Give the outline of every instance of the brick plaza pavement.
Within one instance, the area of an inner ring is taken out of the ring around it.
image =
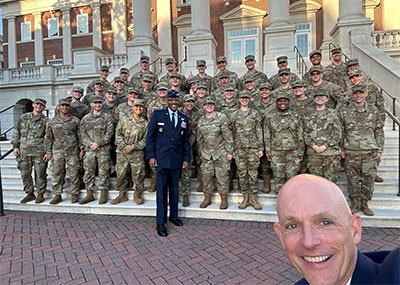
[[[155,219],[151,217],[110,216],[12,211],[6,211],[6,216],[0,218],[0,284],[7,284],[292,284],[299,279],[299,274],[291,266],[274,232],[272,223],[191,219],[183,219],[185,225],[181,228],[168,224],[169,236],[163,239],[157,235],[155,229]],[[400,245],[400,229],[363,228],[363,240],[359,248],[363,251],[385,249],[392,249]]]

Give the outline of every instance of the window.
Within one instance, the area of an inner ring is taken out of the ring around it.
[[[191,0],[182,0],[183,5],[184,4],[188,4],[191,3]]]
[[[57,17],[53,17],[48,19],[48,36],[49,38],[54,37],[58,37],[59,35],[59,19]]]
[[[28,22],[21,22],[21,41],[28,41],[32,40],[31,27],[31,23],[30,21]]]
[[[48,65],[59,66],[63,65],[63,60],[61,59],[54,59],[50,60],[47,60],[47,63]]]
[[[86,13],[84,14],[78,14],[77,17],[77,34],[85,34],[89,33],[88,16],[88,14]]]
[[[244,66],[244,57],[248,55],[253,55],[258,59],[258,29],[249,29],[247,30],[242,30],[230,31],[228,32],[229,46],[229,66]]]
[[[20,67],[23,68],[35,67],[35,62],[33,61],[25,61],[27,62],[22,62],[20,63]]]
[[[296,45],[304,59],[309,61],[308,56],[308,55],[311,49],[311,23],[305,23],[301,24],[297,24],[295,25],[296,29],[296,34],[295,32],[296,40]]]

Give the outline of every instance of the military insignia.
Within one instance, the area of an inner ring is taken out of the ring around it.
[[[156,124],[160,125],[164,125],[164,122],[159,122]]]
[[[163,132],[163,128],[159,128],[159,132]]]
[[[186,122],[184,121],[182,121],[181,126],[182,128],[186,128]]]
[[[181,134],[182,137],[184,135],[184,131],[182,129]]]

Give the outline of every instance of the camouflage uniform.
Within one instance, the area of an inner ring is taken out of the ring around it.
[[[147,111],[147,119],[150,120],[153,113],[156,110],[164,109],[164,108],[168,107],[168,103],[164,104],[162,104],[160,100],[157,98],[148,104]]]
[[[345,103],[344,103],[346,99],[344,93],[340,91],[340,87],[337,85],[327,81],[323,80],[322,84],[321,84],[317,86],[313,86],[312,84],[307,86],[307,91],[312,94],[312,93],[321,91],[324,93],[328,94],[328,98],[329,98],[328,102],[326,103],[326,107],[334,109],[334,108],[339,109],[341,109]]]
[[[302,80],[305,81],[306,85],[308,86],[312,85],[312,81],[310,77],[310,75],[311,71],[310,73],[311,68],[308,69],[308,70],[303,76]],[[318,65],[322,68],[322,72],[324,72],[324,73],[323,77],[322,77],[324,81],[329,81],[326,79],[327,77],[325,74],[325,68],[324,68],[320,65]]]
[[[264,123],[264,142],[266,150],[266,156],[272,158],[271,165],[275,179],[276,191],[278,193],[285,182],[299,173],[300,161],[298,156],[302,156],[304,152],[303,130],[299,115],[288,108],[288,109],[283,112],[278,111],[277,109],[266,117]]]
[[[76,117],[80,120],[88,113],[90,109],[89,106],[86,105],[81,102],[71,102],[70,105],[71,106],[70,113],[71,115]]]
[[[211,89],[212,85],[213,77],[207,74],[205,74],[205,77],[200,77],[198,73],[197,75],[194,76],[190,79],[197,80],[198,80],[198,85],[202,83],[202,84],[206,86],[208,94],[212,93],[211,92]]]
[[[293,88],[290,86],[286,88],[284,88],[281,86],[280,86],[273,91],[271,95],[270,95],[274,102],[278,96],[283,92],[289,96],[290,102],[294,102],[295,98],[295,96],[293,92]]]
[[[336,65],[332,63],[324,68],[325,71],[323,79],[339,86],[341,91],[344,92],[346,89],[347,69],[347,65],[343,61],[340,65]]]
[[[122,103],[117,106],[114,111],[115,112],[114,117],[117,121],[121,120],[125,117],[129,117],[133,116],[133,113],[132,106],[127,103],[129,102],[124,102],[126,103]]]
[[[238,76],[235,72],[227,70],[223,71],[223,72],[228,74],[229,76],[229,81],[227,84],[234,86],[236,88],[238,88],[239,81],[239,77]],[[219,88],[221,87],[219,80],[219,75],[221,71],[219,70],[217,74],[213,77],[211,91],[213,92]]]
[[[142,87],[142,81],[144,76],[148,76],[152,78],[153,84],[153,88],[157,85],[158,81],[158,76],[155,72],[148,70],[150,71],[145,72],[141,71],[138,72],[133,75],[130,81],[130,85],[131,87],[140,88]]]
[[[234,150],[232,133],[229,127],[229,119],[223,114],[215,111],[213,117],[209,118],[204,115],[199,118],[196,131],[197,143],[201,159],[201,168],[203,183],[204,184],[203,191],[205,193],[212,193],[214,185],[213,182],[214,175],[216,179],[218,191],[221,195],[227,195],[229,191],[229,177],[228,179],[229,163],[227,156],[228,154],[232,154]]]
[[[86,94],[90,94],[95,92],[95,88],[94,88],[96,81],[101,80],[103,82],[104,90],[109,89],[107,88],[111,87],[111,83],[107,80],[105,80],[97,78],[97,79],[94,80],[90,82],[86,89]]]
[[[251,75],[253,76],[255,83],[255,89],[257,89],[258,90],[260,85],[264,83],[269,82],[267,75],[265,73],[255,70],[255,73],[247,71],[240,79],[239,84],[239,89],[241,90],[245,90],[246,88],[244,84],[244,78],[246,78],[246,76]]]
[[[189,86],[187,83],[187,80],[184,74],[178,73],[180,77],[181,80],[180,84],[179,89],[184,91],[187,92],[188,92]],[[170,76],[168,73],[166,74],[160,78],[160,82],[163,82],[169,84],[171,78],[171,74]]]
[[[335,183],[336,183],[336,175],[340,168],[340,143],[342,136],[342,127],[338,115],[336,111],[328,108],[321,111],[314,110],[305,116],[303,121],[304,141],[307,146],[308,164],[309,173],[324,177]],[[324,145],[328,148],[324,152],[320,153],[314,152],[313,145],[321,146]]]
[[[280,82],[278,73],[276,74],[275,74],[271,77],[270,77],[269,81],[274,89],[276,89],[280,87],[281,86],[281,82]],[[299,80],[298,76],[294,73],[291,72],[290,75],[290,83],[292,83],[298,80]]]
[[[101,96],[104,100],[105,89],[103,89],[103,90],[100,94],[96,94],[94,91],[90,93],[88,93],[83,97],[82,102],[84,104],[88,106],[90,110],[90,104],[93,96]]]
[[[247,193],[252,194],[258,192],[258,169],[260,161],[257,153],[264,150],[262,128],[261,124],[262,118],[261,114],[252,108],[247,111],[238,110],[232,114],[231,119],[233,127],[234,142],[235,148],[235,160],[238,170],[238,174],[240,181],[240,190],[242,194]]]
[[[47,175],[46,170],[47,166],[47,162],[44,162],[43,158],[45,154],[45,149],[44,142],[46,125],[49,119],[45,115],[35,116],[31,113],[25,113],[15,122],[13,136],[11,142],[14,149],[19,148],[20,153],[17,157],[17,167],[21,173],[21,177],[25,193],[33,193],[34,189],[33,180],[31,175],[32,171],[32,167],[34,167],[36,189],[38,194],[43,194],[46,192],[47,180]]]
[[[84,182],[87,190],[93,191],[95,186],[95,174],[96,166],[98,163],[99,179],[99,191],[108,191],[110,186],[109,175],[110,177],[110,147],[111,139],[114,133],[113,118],[103,112],[98,116],[96,116],[91,112],[82,119],[80,127],[80,132],[81,144],[83,145],[85,152],[83,163],[85,171],[84,178]],[[97,150],[93,150],[89,147],[92,143],[96,143],[99,147]]]
[[[65,165],[67,165],[69,174],[70,184],[70,194],[79,194],[80,188],[80,165],[79,154],[80,150],[79,139],[79,134],[80,120],[72,115],[68,118],[62,118],[58,115],[49,120],[46,130],[46,137],[45,141],[46,145],[46,153],[52,155],[51,167],[52,171],[52,190],[54,195],[61,195],[63,191],[64,180],[66,174]]]

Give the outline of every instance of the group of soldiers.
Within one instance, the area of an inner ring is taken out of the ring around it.
[[[297,174],[306,172],[324,177],[335,182],[343,158],[348,182],[348,189],[352,213],[362,211],[367,215],[373,215],[373,211],[368,207],[368,201],[372,198],[374,181],[383,181],[376,174],[384,143],[383,125],[385,120],[384,101],[377,87],[361,70],[357,59],[342,62],[343,55],[340,47],[332,50],[332,63],[326,67],[321,66],[321,51],[317,50],[310,53],[311,67],[301,80],[288,67],[288,59],[285,55],[277,58],[278,73],[268,79],[266,74],[257,70],[255,57],[251,54],[245,57],[246,73],[241,77],[227,69],[227,60],[223,55],[217,58],[218,73],[213,77],[206,73],[207,66],[204,60],[196,61],[198,74],[186,77],[176,71],[176,61],[171,57],[164,62],[167,72],[159,81],[157,74],[150,70],[149,56],[141,56],[141,70],[130,78],[129,69],[121,68],[120,73],[111,83],[107,79],[109,72],[108,66],[101,66],[100,77],[89,84],[83,98],[84,90],[77,86],[72,89],[71,96],[60,100],[54,117],[50,120],[43,114],[46,104],[45,100],[38,98],[33,102],[33,112],[22,115],[16,122],[12,143],[27,196],[20,203],[34,200],[37,204],[43,202],[46,188],[46,165],[51,160],[53,195],[50,204],[56,204],[62,201],[61,195],[65,177],[65,165],[69,169],[71,202],[85,204],[94,200],[95,176],[98,172],[99,204],[106,203],[110,182],[110,173],[115,171],[117,177],[116,188],[120,194],[110,202],[116,204],[127,201],[127,190],[132,189],[134,193],[133,201],[137,204],[143,204],[144,182],[146,171],[152,176],[149,192],[156,192],[154,167],[146,166],[145,156],[147,125],[154,111],[168,107],[168,90],[176,90],[180,98],[180,111],[189,117],[190,142],[193,154],[191,166],[183,169],[180,192],[183,198],[183,207],[190,206],[191,179],[195,174],[199,182],[197,191],[205,194],[199,207],[204,208],[211,204],[212,191],[216,188],[221,197],[220,209],[227,209],[227,196],[233,188],[233,178],[238,177],[237,189],[244,195],[238,208],[243,209],[250,205],[257,210],[262,209],[257,199],[259,177],[263,179],[262,192],[269,193],[271,189],[271,177],[274,177],[276,194],[285,182]],[[82,174],[87,196],[79,200]],[[36,198],[31,176],[32,166],[35,170]]]

